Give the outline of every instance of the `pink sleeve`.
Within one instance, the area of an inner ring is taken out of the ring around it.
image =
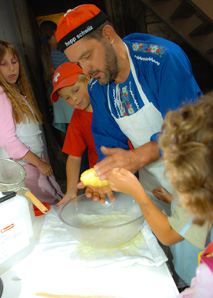
[[[6,95],[2,90],[2,88],[0,88],[0,147],[7,151],[7,152],[12,159],[21,159],[29,150],[29,148],[22,143],[18,138],[16,135],[16,128],[13,120],[12,113],[12,108],[11,103],[7,96]]]

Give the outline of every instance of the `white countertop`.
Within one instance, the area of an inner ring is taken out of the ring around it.
[[[54,217],[56,208],[52,206],[47,215],[36,217],[35,227],[37,243],[33,252],[1,276],[4,286],[2,298],[36,298],[35,293],[45,293],[61,295],[67,294],[74,295],[84,295],[88,296],[97,295],[101,295],[125,298],[151,298],[155,297],[170,298],[176,298],[178,295],[178,291],[165,262],[159,266],[151,265],[143,265],[147,263],[140,262],[138,257],[131,256],[131,262],[128,262],[128,255],[124,261],[119,261],[118,257],[115,261],[104,264],[100,259],[96,260],[96,266],[94,266],[94,261],[88,266],[87,260],[74,259],[73,249],[74,244],[80,247],[79,243],[70,240],[70,236],[64,227],[58,222],[56,217]]]

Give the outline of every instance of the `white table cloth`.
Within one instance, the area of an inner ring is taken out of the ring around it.
[[[178,295],[178,291],[169,271],[166,264],[167,258],[147,224],[145,224],[141,232],[132,240],[128,244],[117,248],[109,249],[96,249],[85,246],[76,241],[67,230],[65,225],[60,220],[57,213],[58,209],[52,205],[50,210],[47,214],[36,218],[35,226],[37,243],[33,252],[1,276],[4,284],[4,289],[2,298],[36,298],[35,293],[47,293],[60,295],[64,294],[88,296],[97,295],[111,296],[125,298],[151,298],[155,297],[170,298],[176,298]]]

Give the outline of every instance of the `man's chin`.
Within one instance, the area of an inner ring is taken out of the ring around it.
[[[112,82],[110,81],[112,80],[110,80],[108,75],[105,75],[107,74],[101,71],[99,71],[99,74],[101,75],[97,76],[98,72],[94,73],[96,74],[96,77],[93,73],[93,76],[91,73],[91,75],[93,79],[98,81],[100,85],[105,85]]]
[[[105,85],[109,83],[109,79],[105,78],[98,77],[98,78],[95,79],[99,82],[100,85]]]

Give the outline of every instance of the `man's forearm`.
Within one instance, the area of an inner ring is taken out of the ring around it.
[[[159,148],[157,143],[153,141],[150,142],[145,144],[133,150],[134,158],[137,165],[138,170],[141,168],[146,166],[150,164],[155,161],[157,161],[160,157],[159,152]]]

